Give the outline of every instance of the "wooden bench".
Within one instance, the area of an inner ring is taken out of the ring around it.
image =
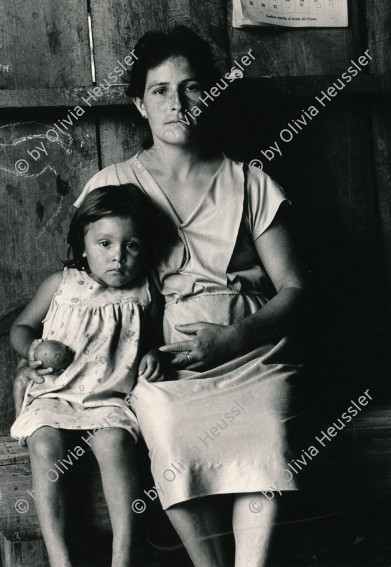
[[[36,513],[32,488],[31,467],[27,448],[20,447],[17,441],[5,434],[0,434],[0,566],[5,567],[49,567],[46,550]],[[65,501],[70,522],[68,534],[77,562],[77,567],[106,567],[111,564],[111,525],[102,487],[98,465],[92,453],[87,451],[78,462],[76,467],[64,476],[66,495]],[[135,563],[136,567],[192,566],[179,539],[170,524],[158,501],[151,502],[142,494],[146,500],[147,510],[138,516],[135,534]],[[150,474],[150,464],[145,448],[139,445],[137,460],[143,489],[148,489],[154,484]]]
[[[7,435],[0,435],[0,486],[1,494],[0,507],[0,548],[3,567],[49,567],[45,546],[40,529],[34,502],[35,498],[32,490],[31,467],[27,448],[20,447],[18,443]],[[78,536],[86,537],[89,531],[94,531],[102,536],[110,537],[111,529],[108,512],[103,494],[99,472],[96,462],[92,454],[86,453],[80,461],[78,471],[70,471],[69,478],[69,484],[66,488],[66,498],[67,506],[71,509],[75,509],[73,527]]]
[[[285,540],[299,526],[298,536],[300,540],[298,547],[302,556],[311,549],[321,557],[324,549],[344,548],[346,553],[354,556],[361,542],[373,542],[379,560],[384,559],[391,550],[387,543],[389,524],[385,523],[387,510],[391,507],[390,491],[391,477],[391,408],[368,406],[315,457],[300,474],[305,481],[303,499],[298,506],[292,506],[287,496],[281,497],[281,504],[289,510],[282,527],[278,527],[278,541]],[[0,548],[3,567],[50,567],[36,514],[31,484],[31,471],[27,449],[21,447],[7,435],[0,435]],[[95,538],[94,548],[106,538],[109,542],[111,531],[109,516],[103,495],[98,467],[92,454],[86,453],[78,464],[78,469],[69,475],[66,501],[73,519],[72,530],[84,544],[91,532]],[[167,525],[166,518],[157,502],[148,502],[147,513],[138,517],[139,535],[135,538],[139,561],[134,564],[141,567],[191,565],[183,551],[171,551],[180,543]],[[338,415],[311,430],[308,440],[326,430]],[[149,464],[144,450],[145,463],[141,463],[142,479],[146,488],[151,486],[151,479],[147,478]],[[87,565],[99,567],[111,564],[100,552],[99,559]],[[368,561],[374,557],[372,547],[368,553]],[[145,526],[145,535],[140,533],[140,524]],[[378,512],[381,501],[384,516]],[[356,536],[360,536],[358,543],[353,545]],[[151,539],[159,545],[148,545]]]

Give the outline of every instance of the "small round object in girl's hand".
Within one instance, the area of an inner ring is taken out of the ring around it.
[[[34,352],[34,359],[42,361],[42,369],[53,368],[54,373],[64,370],[72,363],[74,356],[74,352],[68,347],[59,341],[49,340],[45,340],[38,344]]]

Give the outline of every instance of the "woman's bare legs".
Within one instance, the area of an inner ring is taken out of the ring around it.
[[[130,433],[126,429],[115,427],[99,429],[91,440],[91,447],[99,464],[104,492],[112,525],[113,535],[113,544],[112,567],[131,567],[131,550],[133,527],[133,519],[132,502],[137,496],[138,485],[136,476],[134,450],[135,441]]]
[[[276,496],[273,500],[269,500],[260,493],[248,493],[244,494],[236,495],[233,510],[233,526],[236,548],[235,567],[263,567],[266,563],[267,556],[270,538],[277,510]],[[253,508],[256,512],[251,511]]]
[[[227,552],[224,545],[223,535],[227,530],[226,515],[223,510],[219,509],[219,501],[210,497],[196,499],[172,506],[166,512],[170,520],[181,539],[195,567],[228,567],[233,564],[233,560],[226,559]]]
[[[57,476],[49,470],[56,471],[54,464],[65,457],[66,453],[62,431],[46,426],[35,431],[27,440],[32,470],[33,488],[35,492],[35,504],[51,567],[71,567],[68,548],[65,543],[64,533],[65,529],[64,506],[64,496],[61,475],[56,472]]]
[[[232,495],[233,510],[232,515],[232,525],[236,546],[235,560],[227,558],[227,550],[221,535],[227,532],[226,511],[219,508],[219,500],[215,501],[210,497],[200,498],[170,507],[166,512],[171,522],[181,538],[186,549],[195,567],[227,567],[235,563],[235,567],[263,567],[266,561],[269,543],[277,508],[275,500],[270,501],[261,494],[249,494]],[[249,504],[255,500],[258,504],[254,509],[262,508],[261,512],[257,513],[251,511]]]

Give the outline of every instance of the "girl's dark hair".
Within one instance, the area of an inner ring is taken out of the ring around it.
[[[175,26],[170,32],[156,31],[150,31],[144,34],[137,43],[134,50],[136,58],[129,73],[130,77],[130,83],[126,94],[142,98],[144,94],[147,74],[149,70],[155,68],[172,56],[182,56],[186,58],[194,70],[203,90],[215,85],[219,77],[212,51],[208,43],[189,27],[182,26]]]
[[[87,259],[83,257],[85,232],[88,225],[103,218],[116,216],[122,218],[130,218],[136,223],[139,236],[143,241],[146,248],[144,263],[145,270],[153,267],[160,258],[173,234],[173,230],[168,220],[156,208],[152,202],[135,184],[125,184],[120,186],[107,186],[93,190],[85,198],[71,220],[67,240],[69,245],[68,252],[68,260],[64,262],[65,266],[89,271]]]

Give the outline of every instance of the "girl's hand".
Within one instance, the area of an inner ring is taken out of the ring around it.
[[[23,403],[25,392],[30,380],[26,378],[23,371],[26,369],[31,370],[28,366],[26,366],[20,369],[19,369],[13,383],[13,392],[15,408],[16,413],[16,417],[18,417],[21,411]]]
[[[159,349],[154,349],[144,355],[140,363],[138,375],[151,382],[163,380],[163,368],[162,359],[163,355],[159,351]]]
[[[36,383],[42,383],[46,380],[37,372],[43,372],[43,370],[37,371],[29,366],[27,361],[23,360],[19,365],[13,385],[13,391],[16,414],[17,417],[20,414],[23,403],[25,392],[30,382],[32,381]]]
[[[189,370],[204,370],[216,367],[223,362],[232,358],[233,348],[232,342],[235,337],[231,337],[230,326],[220,325],[204,322],[197,322],[192,324],[178,325],[175,327],[178,331],[190,335],[194,335],[192,339],[171,344],[160,347],[160,351],[173,354],[171,361],[172,365],[179,368],[185,368]]]
[[[44,339],[35,339],[31,344],[28,351],[27,355],[29,368],[34,371],[29,374],[29,378],[36,383],[43,383],[45,380],[41,377],[53,373],[53,368],[39,369],[43,362],[39,360],[35,360],[35,349]]]

